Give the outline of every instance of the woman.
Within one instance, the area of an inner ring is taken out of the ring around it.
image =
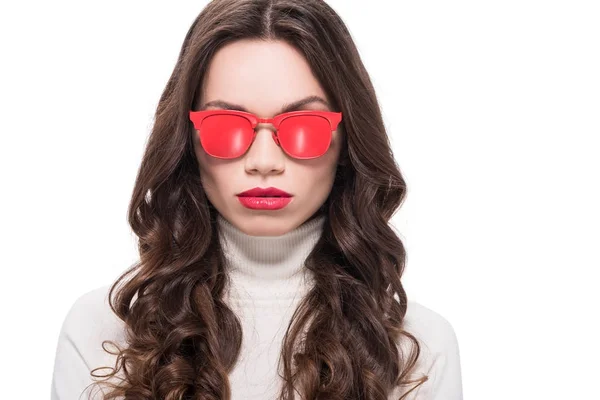
[[[349,33],[339,16],[321,0],[214,0],[200,13],[186,36],[176,66],[158,104],[154,124],[138,174],[129,209],[129,223],[139,239],[140,260],[109,287],[103,287],[81,296],[70,310],[63,325],[57,350],[52,387],[53,400],[71,400],[85,393],[89,398],[170,399],[462,399],[458,346],[453,329],[442,316],[408,299],[401,282],[406,250],[388,222],[405,197],[406,185],[392,154],[372,84]]]

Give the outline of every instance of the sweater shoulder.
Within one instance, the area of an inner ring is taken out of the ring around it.
[[[418,379],[427,376],[427,380],[414,391],[408,395],[407,400],[418,399],[435,399],[462,400],[462,379],[458,341],[454,328],[448,320],[439,313],[415,301],[408,300],[407,309],[403,325],[404,330],[414,336],[419,346],[419,354],[415,365],[410,375],[410,379]],[[415,344],[407,336],[402,336],[398,345],[403,361],[415,350]],[[400,390],[395,392],[394,396],[404,392]]]
[[[79,295],[72,304],[64,320],[61,331],[61,336],[76,346],[82,359],[90,370],[94,368],[107,365],[112,366],[114,362],[113,356],[106,352],[103,346],[103,341],[108,340],[121,346],[124,342],[124,323],[111,309],[108,300],[110,285],[105,285]],[[115,347],[111,344],[106,344],[106,350],[116,351]]]
[[[404,325],[405,329],[416,336],[423,344],[433,352],[444,352],[449,346],[453,346],[457,344],[457,340],[455,331],[451,323],[443,316],[439,313],[415,301],[409,300],[407,304],[407,311],[405,316]]]
[[[57,344],[52,381],[52,400],[67,399],[87,399],[89,395],[96,399],[102,388],[94,385],[96,376],[101,376],[109,372],[115,365],[116,355],[112,354],[117,352],[115,345],[122,348],[125,342],[124,324],[112,310],[108,302],[110,286],[103,286],[84,293],[76,298],[69,309],[63,321]],[[113,343],[104,343],[106,340]]]
[[[108,300],[111,285],[105,285],[79,295],[72,304],[64,321],[63,329],[74,334],[89,334],[97,330],[100,335],[111,333],[117,334],[122,326],[122,322],[110,307]]]

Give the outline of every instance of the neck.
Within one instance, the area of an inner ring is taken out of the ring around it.
[[[234,285],[242,286],[256,297],[263,297],[286,293],[290,294],[307,283],[307,271],[304,267],[305,260],[321,236],[326,217],[322,214],[308,220],[294,229],[280,236],[254,236],[246,234],[219,214],[217,218],[220,237],[230,279]]]

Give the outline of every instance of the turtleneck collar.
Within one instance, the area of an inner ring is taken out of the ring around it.
[[[259,284],[274,283],[298,278],[303,270],[305,260],[321,236],[324,224],[326,218],[324,214],[320,214],[291,231],[279,236],[252,236],[243,232],[219,214],[217,220],[222,246],[229,270],[234,280],[239,279],[251,281]]]

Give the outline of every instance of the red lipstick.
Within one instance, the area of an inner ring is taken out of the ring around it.
[[[242,205],[250,209],[273,210],[281,209],[292,201],[292,195],[284,191],[274,187],[262,188],[256,187],[237,194],[238,198]]]
[[[237,194],[238,196],[249,197],[292,197],[292,195],[280,189],[272,187],[265,188],[256,187]]]

